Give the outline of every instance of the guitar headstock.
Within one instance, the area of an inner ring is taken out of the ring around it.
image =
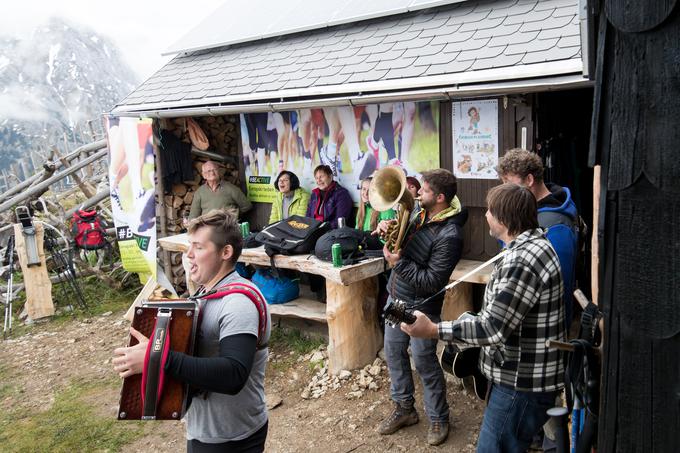
[[[411,310],[407,306],[406,302],[398,299],[389,299],[383,310],[383,315],[386,323],[392,327],[395,327],[402,322],[409,324],[415,323],[416,319]]]

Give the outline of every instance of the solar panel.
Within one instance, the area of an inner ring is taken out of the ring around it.
[[[208,49],[266,38],[380,17],[465,1],[466,0],[341,0],[334,2],[334,6],[330,6],[330,2],[324,2],[316,0],[289,0],[285,2],[270,0],[228,0],[179,40],[168,48],[163,55]]]

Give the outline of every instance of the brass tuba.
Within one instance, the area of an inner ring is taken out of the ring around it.
[[[397,166],[386,166],[377,171],[373,176],[369,190],[369,200],[372,208],[381,212],[393,208],[398,205],[397,209],[397,222],[391,225],[385,237],[387,249],[394,253],[398,252],[409,222],[410,214],[414,207],[414,200],[411,194],[407,189],[407,185],[406,176],[402,168]]]

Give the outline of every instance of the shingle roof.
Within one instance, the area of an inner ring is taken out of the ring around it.
[[[581,49],[577,0],[513,0],[485,1],[465,2],[433,9],[241,44],[177,56],[125,98],[116,109],[124,111],[155,107],[166,108],[200,106],[243,100],[263,102],[272,99],[346,93],[404,87],[415,82],[419,86],[456,82],[454,76],[465,74],[463,81],[470,80],[470,71],[498,70],[507,79],[527,77],[526,69],[540,63],[573,62],[569,67],[571,72],[580,65]],[[564,71],[563,67],[552,70],[553,75]]]

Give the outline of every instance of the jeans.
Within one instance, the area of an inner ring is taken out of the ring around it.
[[[485,411],[477,446],[477,453],[523,453],[528,449],[534,436],[549,418],[546,411],[555,405],[557,391],[543,392],[533,392],[517,391],[507,385],[492,384],[488,405]]]
[[[446,384],[443,372],[438,362],[436,354],[437,340],[412,338],[401,330],[398,326],[393,328],[385,324],[384,341],[384,350],[391,381],[390,391],[392,400],[403,406],[414,405],[414,385],[409,355],[407,350],[410,344],[413,358],[424,389],[424,400],[425,412],[431,422],[449,422],[449,408],[446,398]],[[435,322],[439,321],[438,317],[427,315]]]

